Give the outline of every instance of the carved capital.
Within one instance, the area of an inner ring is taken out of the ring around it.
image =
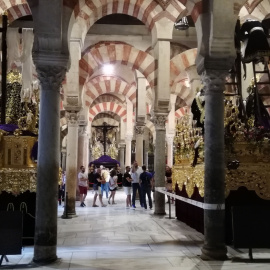
[[[127,141],[130,141],[131,143],[133,136],[132,134],[127,134],[125,137],[126,142]]]
[[[33,58],[41,85],[42,90],[55,90],[59,91],[62,82],[68,69],[69,59],[69,55],[59,53],[51,52],[34,52],[33,54]]]
[[[87,136],[88,135],[87,132],[87,126],[81,125],[79,127],[79,136]]]
[[[46,90],[47,91],[60,91],[60,86],[65,76],[67,69],[61,66],[40,65],[39,65],[36,68],[40,82],[42,91]]]
[[[135,131],[136,135],[143,135],[144,133],[144,131],[145,127],[143,126],[135,126]]]
[[[122,149],[123,151],[125,147],[125,143],[120,143],[119,142],[118,147],[120,151]]]
[[[79,113],[76,111],[66,111],[65,114],[66,120],[67,118],[68,126],[78,126],[78,119]]]
[[[151,123],[152,121],[154,125],[156,129],[157,130],[165,130],[165,125],[167,118],[167,114],[159,114],[158,113],[154,114],[151,118]]]
[[[225,80],[226,76],[228,73],[228,71],[220,70],[206,70],[201,75],[204,86],[205,93],[206,95],[210,93],[223,93],[225,86]]]

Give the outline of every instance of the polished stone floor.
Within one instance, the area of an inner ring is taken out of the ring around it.
[[[135,210],[125,208],[125,196],[123,190],[118,190],[116,194],[116,205],[109,205],[105,207],[91,207],[93,194],[90,190],[88,194],[85,207],[76,207],[78,217],[71,219],[62,219],[63,207],[58,206],[58,241],[57,254],[59,258],[56,262],[45,266],[37,266],[31,263],[33,256],[33,247],[24,247],[21,255],[8,256],[9,263],[3,261],[1,268],[16,269],[32,268],[37,269],[64,269],[112,270],[141,269],[146,270],[150,269],[161,270],[202,270],[213,269],[218,270],[237,269],[247,269],[270,270],[270,249],[253,250],[254,261],[248,260],[248,250],[238,250],[228,247],[228,261],[201,261],[200,256],[200,249],[203,243],[203,235],[174,218],[174,207],[172,207],[172,218],[165,216],[159,217],[153,215],[153,210],[146,211],[138,205]],[[166,204],[166,212],[169,213],[168,204]]]

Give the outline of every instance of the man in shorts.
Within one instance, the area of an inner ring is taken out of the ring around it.
[[[85,173],[85,168],[86,167],[82,166],[80,167],[80,171],[78,175],[78,184],[80,196],[80,205],[81,207],[85,207],[86,206],[84,202],[87,195],[88,185],[88,176],[86,172]]]

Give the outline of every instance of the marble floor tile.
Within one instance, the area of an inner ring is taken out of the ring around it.
[[[95,208],[91,207],[93,194],[89,191],[86,202],[87,207],[80,207],[76,201],[76,209],[77,217],[70,219],[62,219],[63,207],[58,206],[58,238],[57,255],[59,259],[54,263],[44,266],[38,266],[31,263],[34,252],[34,246],[27,246],[22,249],[22,255],[8,255],[9,263],[4,261],[2,268],[15,269],[23,269],[30,268],[37,269],[96,270],[177,270],[270,270],[270,249],[253,249],[254,261],[250,261],[248,255],[248,249],[235,250],[232,246],[228,247],[228,261],[202,261],[200,257],[204,236],[200,233],[174,218],[176,209],[172,207],[171,219],[166,216],[155,216],[151,210],[145,211],[139,207],[134,210],[125,208],[125,193],[121,190],[117,190],[117,205],[110,205],[104,208],[100,207]],[[165,210],[168,214],[168,204]]]

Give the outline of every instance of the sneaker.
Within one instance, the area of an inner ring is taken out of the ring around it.
[[[84,204],[82,203],[81,202],[80,207],[84,207]]]
[[[134,205],[132,205],[132,208],[136,208],[136,206]]]
[[[82,204],[84,205],[82,206],[86,206],[84,202]]]

